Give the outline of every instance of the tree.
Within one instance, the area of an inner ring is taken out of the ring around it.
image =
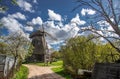
[[[7,50],[7,44],[3,42],[0,42],[0,54],[6,54],[7,53],[6,48]]]
[[[4,5],[0,5],[0,11],[4,11],[8,10],[8,6]],[[17,0],[10,0],[10,2],[14,5],[18,5],[16,1]],[[0,0],[0,2],[1,4],[3,0]]]
[[[14,71],[14,69],[15,71],[17,67],[19,70],[20,65],[21,67],[22,61],[25,57],[25,56],[27,53],[28,46],[29,42],[23,35],[22,33],[14,33],[8,36],[5,36],[4,39],[4,41],[7,45],[7,49],[6,50],[8,55],[12,55],[14,57],[14,61],[12,67],[11,66],[11,71],[10,71],[13,76]]]
[[[96,40],[96,42],[91,41],[93,40],[88,41],[90,37],[91,36],[87,37],[80,36],[78,37],[69,39],[66,44],[66,45],[62,47],[60,51],[61,51],[63,59],[64,69],[65,69],[72,74],[77,74],[79,68],[80,69],[84,69],[91,70],[93,67],[94,63],[109,62],[113,62],[118,59],[120,58],[120,54],[118,54],[118,52],[109,45],[111,44],[103,44],[97,41],[99,40]]]
[[[80,69],[91,69],[91,68],[93,65],[95,61],[94,54],[95,56],[94,52],[95,54],[95,45],[96,47],[95,43],[91,42],[93,41],[86,42],[87,40],[87,38],[85,37],[75,37],[77,38],[72,38],[69,40],[68,41],[66,45],[67,46],[62,47],[60,51],[61,51],[63,58],[64,68],[68,70],[67,71],[72,73],[73,74],[77,74],[79,68]]]
[[[88,27],[80,30],[84,31],[90,31],[98,35],[93,37],[94,38],[99,38],[101,37],[108,41],[111,45],[113,47],[120,53],[120,47],[116,46],[111,40],[112,39],[116,40],[120,40],[120,7],[119,3],[120,1],[118,0],[78,0],[76,1],[80,4],[75,8],[73,9],[75,10],[80,7],[82,7],[80,6],[86,7],[86,6],[96,11],[96,15],[91,18],[87,19],[89,20],[88,24],[89,22],[89,25],[87,25],[92,27]],[[113,28],[113,30],[110,30],[104,29],[109,26]],[[103,29],[99,29],[100,27],[100,24],[98,23],[102,23]],[[111,35],[106,35],[106,33],[113,34],[115,35],[109,36]],[[99,27],[97,27],[98,25]]]
[[[61,56],[60,52],[57,51],[53,51],[55,52],[51,53],[50,58],[51,56],[51,62],[54,61],[55,61],[61,58]]]

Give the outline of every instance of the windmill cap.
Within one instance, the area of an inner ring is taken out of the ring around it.
[[[36,36],[43,36],[43,31],[42,30],[39,30],[32,32],[29,37],[32,38]]]

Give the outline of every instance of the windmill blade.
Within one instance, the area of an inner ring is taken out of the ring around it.
[[[52,39],[57,41],[57,38],[54,37],[50,34],[46,32],[44,33],[52,38]]]
[[[29,22],[25,24],[27,25],[25,26],[32,27],[33,27],[34,30],[38,30],[38,27],[35,25]]]
[[[25,24],[28,26],[33,26],[31,27],[35,26],[31,23],[29,22]]]

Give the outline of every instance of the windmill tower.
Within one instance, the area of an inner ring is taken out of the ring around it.
[[[38,30],[30,34],[30,38],[32,39],[32,44],[34,47],[33,51],[33,55],[31,57],[33,62],[34,61],[40,61],[44,62],[48,61],[50,57],[49,56],[49,52],[46,40],[45,39],[46,34],[47,35],[54,39],[55,40],[57,39],[54,38],[48,33],[44,31],[44,27],[42,25],[42,30]]]

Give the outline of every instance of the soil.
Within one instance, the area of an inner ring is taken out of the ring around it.
[[[28,79],[66,79],[61,76],[55,73],[51,70],[51,67],[41,67],[39,66],[26,64],[25,66],[28,67],[29,71]]]

